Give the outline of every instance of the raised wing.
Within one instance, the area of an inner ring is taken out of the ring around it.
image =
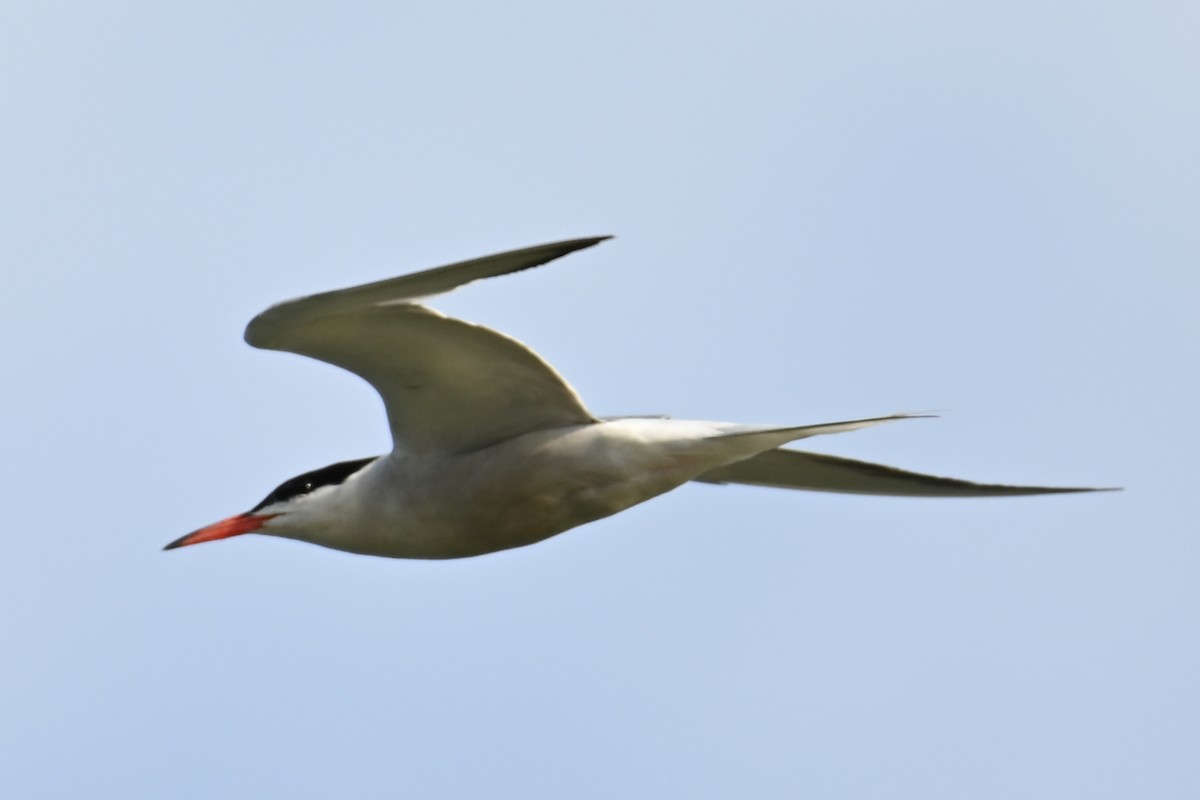
[[[467,452],[531,431],[595,422],[575,392],[547,363],[520,342],[486,328],[456,320],[412,302],[417,299],[444,292],[473,281],[531,268],[610,237],[599,237],[554,243],[491,256],[346,289],[309,296],[273,306],[249,322],[244,337],[252,346],[301,354],[339,366],[367,380],[383,396],[395,447],[413,452]]]
[[[816,491],[877,495],[937,497],[965,497],[1008,496],[1097,491],[1106,489],[1037,487],[981,484],[968,481],[920,474],[882,465],[826,455],[786,449],[776,449],[761,453],[751,458],[706,472],[694,480],[710,483],[733,483]]]
[[[279,303],[256,316],[245,329],[245,340],[251,345],[268,349],[281,349],[260,342],[273,340],[277,328],[289,329],[310,315],[320,316],[344,312],[385,303],[413,302],[446,292],[483,278],[499,276],[539,266],[575,251],[592,246],[613,237],[603,236],[562,241],[491,255],[353,287],[316,294]]]

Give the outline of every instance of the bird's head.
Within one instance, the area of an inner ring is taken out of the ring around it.
[[[251,532],[261,532],[297,538],[307,538],[297,534],[304,526],[304,519],[321,517],[319,508],[346,479],[376,459],[368,458],[353,461],[341,462],[291,478],[278,486],[250,511],[227,518],[201,528],[166,545],[163,549],[168,550],[209,541],[213,541]]]

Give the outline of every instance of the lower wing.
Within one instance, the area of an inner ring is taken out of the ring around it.
[[[745,460],[711,470],[694,479],[700,482],[720,484],[732,483],[805,490],[873,495],[928,497],[967,497],[1012,496],[1109,490],[1090,488],[1040,487],[984,484],[905,471],[893,467],[826,455],[785,449],[777,449],[764,452]]]

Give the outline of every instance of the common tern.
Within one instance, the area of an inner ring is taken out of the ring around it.
[[[393,440],[390,454],[334,464],[285,481],[252,509],[202,528],[167,544],[166,550],[252,532],[305,541],[349,552],[399,558],[443,559],[473,556],[527,545],[623,510],[691,481],[878,495],[962,497],[1027,495],[1087,491],[1095,489],[990,485],[920,474],[850,459],[780,448],[805,437],[850,431],[920,415],[900,414],[803,426],[770,426],[641,417],[603,418],[593,415],[559,373],[524,344],[493,330],[445,316],[417,302],[474,281],[533,268],[611,237],[604,236],[563,241],[512,251],[280,303],[257,315],[246,328],[244,340],[254,347],[301,354],[341,367],[367,380],[382,396]]]

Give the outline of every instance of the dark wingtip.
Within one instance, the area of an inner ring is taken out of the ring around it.
[[[615,237],[612,235],[602,235],[600,236],[588,237],[552,243],[546,247],[558,253],[549,260],[557,258],[575,251],[588,248]]]
[[[1123,487],[1011,487],[1015,493],[1028,494],[1026,495],[1045,494],[1089,493],[1098,492],[1115,492],[1124,491]]]

